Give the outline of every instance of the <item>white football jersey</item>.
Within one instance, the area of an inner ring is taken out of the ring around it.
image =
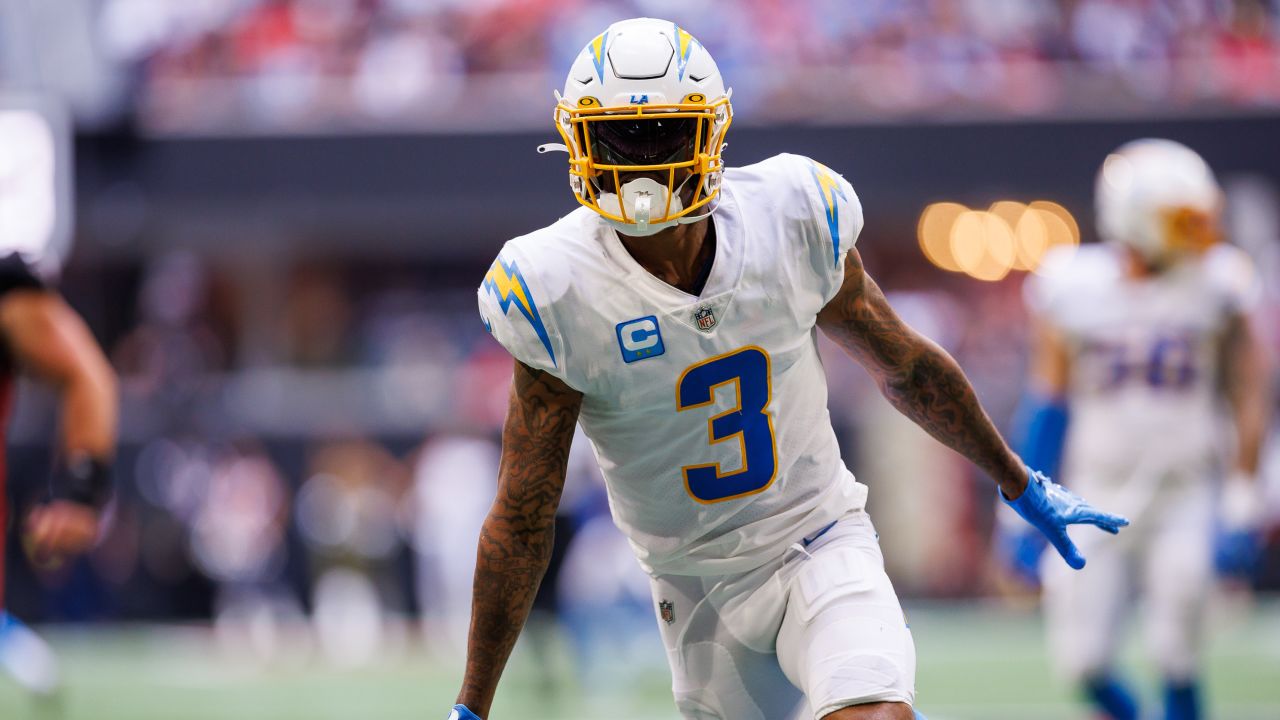
[[[1071,413],[1062,475],[1069,485],[1095,487],[1129,485],[1134,502],[1142,502],[1139,485],[1155,491],[1164,485],[1201,481],[1216,472],[1222,441],[1220,344],[1233,318],[1249,310],[1259,292],[1249,258],[1235,246],[1217,245],[1200,258],[1187,260],[1161,274],[1141,279],[1126,277],[1121,252],[1109,245],[1093,245],[1049,255],[1042,269],[1044,275],[1030,277],[1025,287],[1029,307],[1063,335],[1070,352],[1069,407]]]
[[[643,567],[650,573],[703,575],[739,572],[763,565],[804,534],[813,532],[865,503],[866,490],[844,466],[829,417],[825,376],[816,345],[816,316],[842,285],[844,260],[864,224],[859,200],[845,179],[807,158],[783,154],[759,163],[726,171],[722,197],[714,214],[716,245],[713,265],[700,297],[662,283],[629,255],[615,231],[590,209],[581,208],[548,227],[507,242],[478,291],[481,314],[492,335],[521,362],[553,374],[585,395],[579,421],[593,446],[606,481],[614,520],[628,537]]]

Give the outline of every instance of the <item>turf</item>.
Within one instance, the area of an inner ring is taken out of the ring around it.
[[[285,644],[291,649],[266,664],[242,652],[229,652],[206,627],[113,626],[88,629],[43,628],[63,660],[64,690],[53,699],[35,699],[0,678],[0,720],[339,720],[371,718],[390,720],[443,718],[456,691],[461,664],[429,657],[413,642],[403,642],[358,669],[340,669],[322,661],[305,637]],[[1089,717],[1072,700],[1068,691],[1051,680],[1038,617],[980,605],[940,605],[909,608],[919,652],[918,705],[933,720],[1069,720]],[[496,719],[545,720],[557,719],[674,720],[665,670],[655,645],[649,662],[628,661],[609,667],[584,690],[563,648],[538,656],[527,647],[519,649],[492,714]],[[1211,718],[1222,720],[1280,719],[1280,601],[1243,611],[1223,613],[1213,622],[1208,694]],[[1133,641],[1126,654],[1147,697],[1154,695],[1154,683]]]

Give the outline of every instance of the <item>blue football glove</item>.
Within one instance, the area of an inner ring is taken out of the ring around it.
[[[1030,585],[1036,586],[1040,585],[1040,559],[1048,543],[1044,536],[1038,530],[1024,526],[1016,530],[1001,528],[997,530],[996,542],[998,546],[999,557],[1004,567],[1019,579]]]
[[[1221,489],[1218,525],[1214,556],[1215,568],[1220,575],[1247,579],[1252,575],[1261,553],[1262,508],[1264,504],[1256,477],[1237,471],[1227,478]]]
[[[447,720],[482,720],[480,717],[468,709],[465,705],[458,704],[453,707]]]
[[[1039,530],[1055,548],[1071,568],[1079,570],[1085,566],[1085,559],[1067,535],[1066,526],[1074,524],[1089,524],[1114,534],[1130,523],[1126,518],[1097,510],[1082,499],[1049,479],[1042,474],[1028,468],[1029,478],[1025,491],[1015,500],[1009,501],[1000,491],[999,496],[1025,520]]]
[[[1236,530],[1234,531],[1219,531],[1215,545],[1215,568],[1220,576],[1247,579],[1252,576],[1261,553],[1261,538],[1259,532],[1246,530]]]

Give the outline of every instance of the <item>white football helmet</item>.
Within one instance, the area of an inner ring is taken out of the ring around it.
[[[585,47],[571,67],[553,115],[565,146],[544,145],[538,150],[563,149],[569,153],[570,186],[579,202],[599,213],[620,232],[635,236],[649,235],[680,223],[692,223],[709,215],[720,192],[723,140],[732,118],[730,98],[713,58],[695,38],[672,22],[642,17],[614,23]],[[643,173],[642,177],[623,179],[622,175]]]
[[[1108,156],[1098,174],[1095,186],[1095,205],[1099,233],[1102,240],[1131,248],[1148,262],[1158,265],[1166,264],[1188,254],[1199,254],[1217,241],[1222,192],[1211,169],[1201,156],[1183,144],[1163,139],[1141,139],[1127,143]]]

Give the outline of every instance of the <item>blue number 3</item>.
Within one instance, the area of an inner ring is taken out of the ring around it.
[[[735,438],[739,439],[743,459],[741,469],[729,473],[722,472],[719,462],[682,466],[686,490],[700,503],[715,503],[761,492],[772,484],[777,472],[777,454],[771,415],[768,410],[771,399],[770,357],[761,347],[749,346],[693,364],[683,372],[677,384],[677,408],[680,412],[710,405],[714,402],[716,389],[730,383],[735,383],[737,402],[733,408],[708,420],[708,442],[715,444]]]

